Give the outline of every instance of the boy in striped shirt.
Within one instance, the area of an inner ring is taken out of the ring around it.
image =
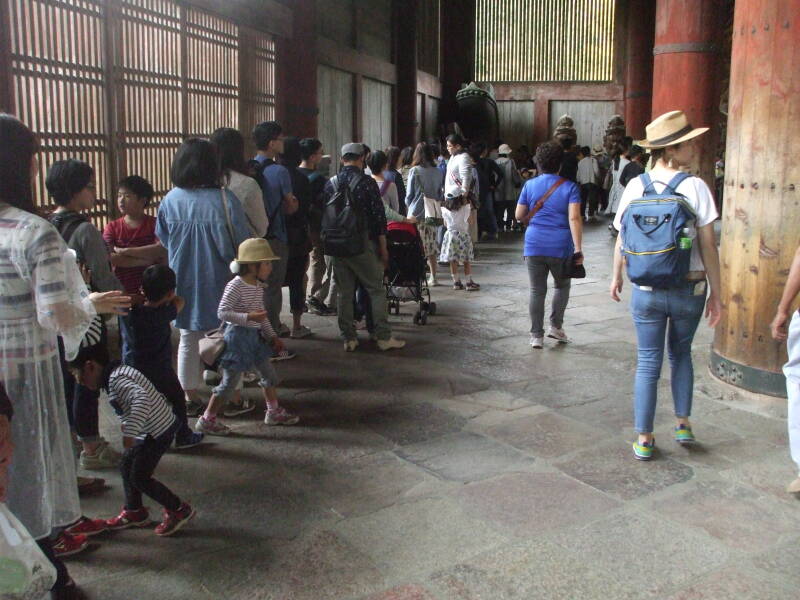
[[[158,536],[167,536],[176,532],[195,515],[195,509],[179,498],[161,482],[152,477],[161,458],[173,441],[178,422],[165,398],[142,373],[133,368],[110,360],[106,346],[101,345],[83,346],[77,356],[69,365],[79,382],[91,390],[106,389],[111,404],[121,419],[124,451],[120,466],[125,494],[125,506],[118,516],[108,520],[106,524],[109,529],[121,529],[146,526],[150,521],[148,512],[141,502],[143,493],[163,506],[164,519],[154,530]]]

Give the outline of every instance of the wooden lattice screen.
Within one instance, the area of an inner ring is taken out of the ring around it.
[[[173,155],[184,137],[207,136],[219,126],[250,128],[256,121],[275,118],[275,45],[273,37],[174,0],[0,0],[6,2],[11,34],[10,55],[17,115],[36,132],[42,142],[41,169],[36,188],[37,201],[45,209],[50,207],[43,184],[47,167],[55,160],[73,156],[94,166],[99,200],[94,217],[99,226],[116,213],[116,181],[129,174],[139,174],[151,180],[160,198],[170,187],[169,168]]]

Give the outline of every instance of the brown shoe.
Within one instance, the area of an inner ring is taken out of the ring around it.
[[[787,486],[787,492],[789,493],[793,493],[795,494],[800,493],[800,476],[799,476]]]

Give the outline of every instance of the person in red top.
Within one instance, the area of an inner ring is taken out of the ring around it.
[[[139,176],[133,175],[120,180],[118,195],[118,204],[122,217],[107,224],[103,232],[103,237],[109,249],[111,261],[115,274],[122,284],[126,293],[133,294],[140,293],[143,272],[150,265],[163,263],[166,259],[166,251],[159,242],[155,234],[156,218],[143,212],[154,196],[153,187],[147,180]]]

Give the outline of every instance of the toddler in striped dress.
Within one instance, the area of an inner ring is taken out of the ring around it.
[[[153,475],[163,455],[173,442],[178,422],[165,396],[158,392],[150,380],[136,369],[110,360],[107,348],[104,344],[84,345],[74,360],[69,362],[69,367],[79,382],[91,390],[106,389],[111,404],[121,420],[124,451],[120,464],[125,496],[125,505],[119,515],[105,522],[106,529],[123,529],[131,527],[144,527],[150,523],[149,514],[142,502],[143,493],[163,506],[163,520],[154,530],[158,536],[172,535],[195,516],[195,511],[187,502],[183,501]]]
[[[227,426],[217,421],[217,413],[231,397],[245,372],[256,371],[260,374],[259,385],[263,390],[267,410],[264,422],[268,425],[293,425],[300,421],[298,417],[289,413],[279,405],[276,388],[279,379],[270,361],[271,357],[283,350],[283,344],[271,326],[264,307],[263,282],[267,280],[272,270],[272,261],[278,260],[264,238],[252,238],[240,243],[237,259],[231,264],[231,269],[236,275],[226,286],[218,308],[218,317],[227,325],[224,336],[225,348],[219,359],[223,380],[214,390],[204,415],[199,418],[196,425],[196,431],[212,435],[226,435],[231,432]],[[251,400],[243,398],[243,403]]]

